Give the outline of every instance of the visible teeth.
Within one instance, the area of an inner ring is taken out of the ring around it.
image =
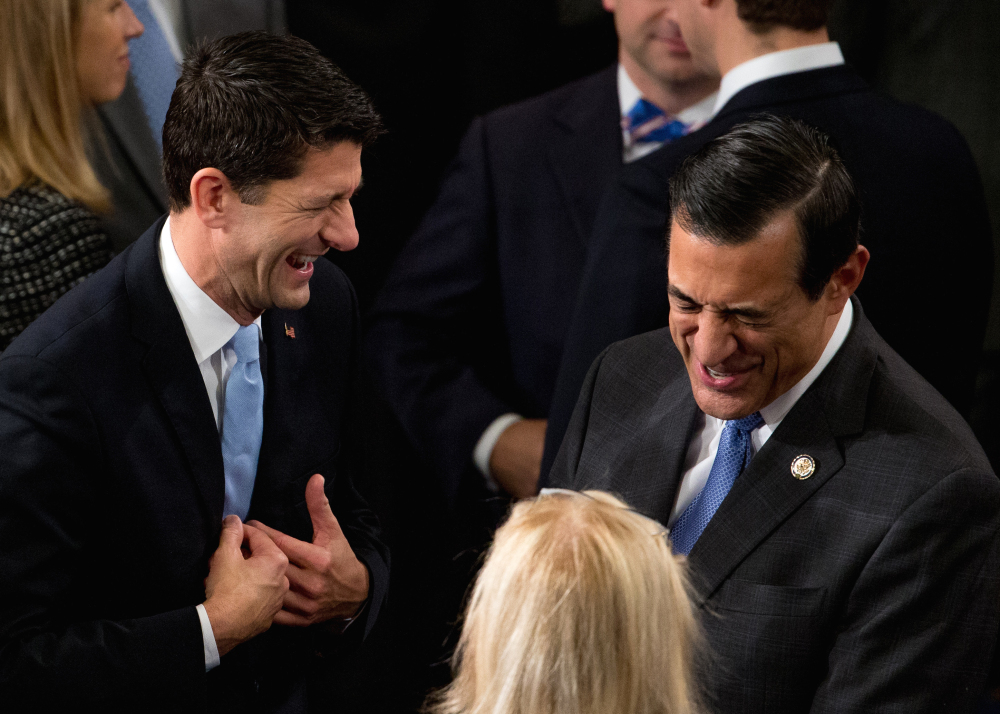
[[[706,366],[705,368],[712,378],[721,379],[728,376],[728,373],[717,372]]]
[[[303,267],[307,264],[314,262],[318,257],[317,255],[308,255],[294,254],[293,259],[295,263],[295,267],[299,268]]]

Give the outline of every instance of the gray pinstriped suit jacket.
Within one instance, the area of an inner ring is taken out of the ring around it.
[[[1000,485],[972,432],[954,409],[878,336],[855,300],[855,320],[845,344],[740,476],[690,554],[689,562],[712,660],[702,673],[713,711],[728,714],[803,712],[920,712],[969,710],[982,688],[996,639],[1000,608]],[[699,414],[684,365],[666,328],[610,345],[592,366],[551,474],[551,485],[578,489],[596,488],[618,493],[639,510],[665,523],[673,507],[688,444]],[[818,462],[815,474],[803,482],[791,477],[790,463],[800,454],[809,454]]]

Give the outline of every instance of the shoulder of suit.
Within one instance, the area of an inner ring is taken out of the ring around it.
[[[579,96],[590,97],[606,93],[610,95],[617,91],[616,69],[615,65],[536,96],[493,110],[484,116],[484,123],[491,128],[509,125],[518,125],[529,122],[547,119],[569,101]]]
[[[128,331],[125,277],[125,261],[129,248],[103,268],[97,271],[64,295],[22,332],[2,355],[2,359],[15,356],[42,356],[51,361],[65,360],[71,362],[88,359],[100,360],[107,346]]]
[[[600,362],[598,381],[617,380],[639,381],[651,386],[657,383],[671,381],[679,373],[686,372],[683,361],[675,346],[668,327],[658,329],[637,335],[612,344],[597,358]]]

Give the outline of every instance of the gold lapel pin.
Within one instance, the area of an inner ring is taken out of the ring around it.
[[[801,480],[805,480],[811,477],[814,473],[816,469],[816,462],[810,455],[799,455],[792,460],[791,467],[791,472],[794,478]]]
[[[286,322],[284,325],[285,331],[286,336],[292,339],[296,339],[295,331],[294,327],[289,327]]]

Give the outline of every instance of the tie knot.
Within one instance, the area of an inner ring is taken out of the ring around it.
[[[623,127],[628,134],[631,142],[636,143],[658,143],[672,141],[689,133],[690,129],[685,123],[668,116],[661,108],[641,97],[622,120]]]
[[[750,432],[758,428],[765,423],[759,412],[755,412],[741,419],[729,420],[726,425],[727,428],[732,427],[742,432]]]
[[[255,361],[259,359],[259,344],[258,329],[255,323],[247,326],[243,326],[238,329],[231,341],[232,346],[236,354],[237,361],[241,363],[246,363]]]
[[[626,114],[630,129],[646,123],[652,119],[659,117],[665,116],[665,112],[653,103],[641,97]]]

